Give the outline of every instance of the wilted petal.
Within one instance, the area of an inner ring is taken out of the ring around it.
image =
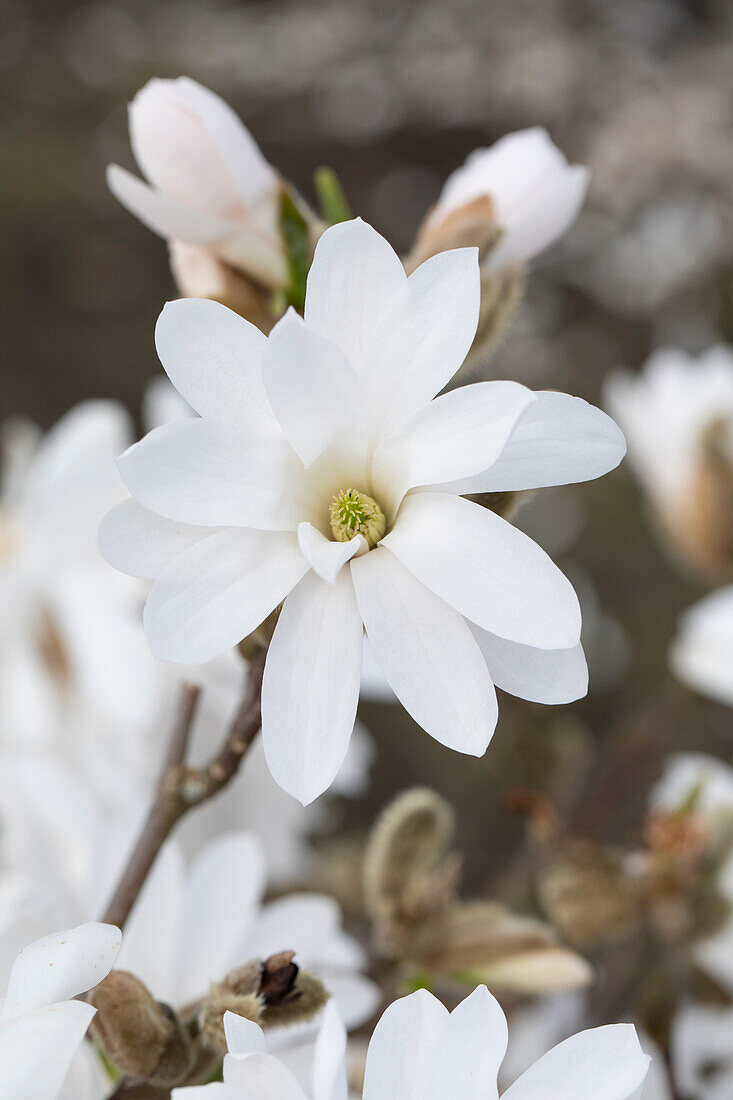
[[[572,648],[551,650],[539,649],[506,640],[474,626],[472,632],[478,643],[494,683],[497,687],[515,696],[535,702],[549,704],[562,704],[571,702],[586,696],[588,685],[588,670],[583,650],[580,644]]]
[[[260,624],[298,582],[308,567],[292,534],[233,529],[227,529],[211,535],[176,557],[161,573],[149,594],[144,613],[145,630],[155,655],[162,659],[184,664],[198,664],[212,659],[239,642]]]
[[[312,573],[306,576],[285,602],[268,652],[262,691],[263,738],[268,767],[281,787],[306,805],[330,786],[344,760],[353,728],[359,691],[362,644],[362,623],[357,607],[350,575],[343,571],[331,586]]]
[[[581,622],[579,603],[571,585],[540,547],[520,531],[489,510],[462,498],[440,493],[419,493],[407,497],[401,506],[395,525],[382,542],[419,580],[458,611],[484,629],[513,641],[541,648],[570,648],[578,644]]]
[[[416,721],[439,742],[455,750],[479,756],[485,751],[496,725],[497,707],[495,693],[479,648],[462,616],[421,583],[386,549],[378,548],[351,563],[351,570],[359,608],[375,658],[398,698]]]
[[[355,367],[358,363],[365,345],[379,319],[407,281],[403,265],[389,243],[369,225],[357,218],[334,226],[326,230],[317,244],[308,277],[305,310],[305,318],[309,326],[339,346]]]

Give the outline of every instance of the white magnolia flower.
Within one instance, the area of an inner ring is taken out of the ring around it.
[[[4,1100],[55,1100],[59,1095],[75,1054],[96,1011],[83,1001],[72,999],[97,985],[108,973],[116,961],[122,935],[114,926],[90,923],[38,940],[20,952],[11,973],[5,998],[0,1011],[0,1093]]]
[[[438,254],[407,277],[399,259],[383,238],[359,220],[332,227],[320,239],[308,280],[305,322],[290,311],[268,337],[212,300],[183,300],[166,305],[156,330],[157,347],[168,375],[201,418],[162,426],[122,455],[119,468],[134,498],[119,505],[103,523],[99,546],[118,569],[155,580],[145,608],[145,628],[156,656],[181,663],[205,662],[235,644],[284,601],[268,654],[262,695],[263,737],[269,767],[281,786],[307,804],[328,787],[346,754],[358,699],[363,629],[394,692],[419,724],[444,745],[475,756],[484,753],[498,719],[494,684],[518,696],[550,703],[566,702],[585,694],[588,674],[579,641],[580,613],[575,591],[543,551],[515,527],[461,494],[524,489],[597,477],[617,465],[624,452],[624,438],[608,416],[579,399],[553,392],[534,393],[515,382],[481,382],[434,399],[460,366],[473,339],[479,307],[479,273],[474,248]]]
[[[119,201],[148,227],[166,239],[205,246],[213,255],[244,271],[266,286],[279,287],[287,281],[287,267],[279,229],[279,199],[282,183],[237,115],[220,97],[194,81],[185,77],[173,80],[153,79],[138,92],[129,107],[130,138],[136,159],[147,183],[114,164],[108,168],[108,185]]]
[[[733,669],[731,659],[733,651],[733,586],[728,586],[706,595],[682,614],[669,653],[669,661],[674,674],[689,687],[728,706],[733,706]]]
[[[675,348],[658,349],[648,360],[639,375],[624,371],[609,377],[606,394],[608,406],[627,435],[631,463],[664,529],[687,558],[706,567],[718,567],[730,558],[730,479],[733,468],[733,353],[719,345],[694,358]]]
[[[366,1061],[363,1100],[487,1100],[498,1097],[497,1078],[507,1045],[507,1023],[501,1008],[485,986],[480,986],[451,1013],[425,989],[394,1002],[383,1014],[370,1041]],[[502,1094],[504,1100],[629,1100],[638,1096],[651,1060],[643,1053],[633,1025],[602,1026],[570,1037],[543,1056]],[[228,1014],[225,1023],[230,1052],[225,1058],[223,1084],[173,1091],[174,1100],[239,1100],[260,1095],[285,1100],[347,1100],[347,1085],[344,1067],[345,1034],[336,1012],[327,1010],[313,1051],[311,1085],[306,1092],[282,1062],[268,1052],[264,1036],[258,1026]]]
[[[265,888],[265,863],[261,845],[253,835],[241,832],[225,835],[210,843],[186,869],[180,848],[172,842],[163,848],[127,922],[119,966],[136,974],[157,998],[178,1007],[206,995],[212,982],[222,981],[229,971],[254,958],[264,958],[283,950],[295,950],[298,963],[318,975],[336,1000],[350,1028],[364,1022],[375,1009],[379,998],[375,986],[359,972],[366,962],[362,949],[342,928],[339,907],[331,898],[313,894],[293,894],[262,905]]]
[[[570,165],[543,128],[534,127],[504,136],[489,148],[477,149],[469,155],[464,165],[450,175],[444,185],[436,205],[428,216],[424,229],[425,234],[438,235],[462,209],[469,210],[476,200],[490,199],[493,224],[501,236],[487,256],[486,265],[491,271],[523,264],[533,259],[566,232],[575,220],[584,201],[589,179],[589,170],[583,165]]]

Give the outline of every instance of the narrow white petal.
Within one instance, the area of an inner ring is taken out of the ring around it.
[[[224,1062],[224,1077],[225,1087],[232,1088],[231,1096],[239,1100],[307,1100],[306,1095],[289,1069],[274,1055],[263,1053],[254,1053],[244,1056],[226,1055]],[[189,1100],[188,1095],[191,1090],[182,1090],[181,1100]],[[222,1100],[229,1100],[230,1092],[221,1092]],[[205,1099],[210,1100],[208,1090]]]
[[[432,257],[415,270],[384,312],[367,343],[356,368],[370,397],[377,427],[382,438],[394,432],[418,410],[428,403],[450,380],[462,364],[475,336],[480,304],[480,282],[477,248],[467,248],[444,252]]]
[[[68,1001],[50,1006],[0,1024],[0,1094],[4,1100],[56,1100],[69,1070],[73,1058],[96,1011],[90,1005],[77,1001]]]
[[[329,1001],[324,1009],[323,1018],[315,1044],[313,1059],[311,1100],[346,1100],[348,1093],[346,1070],[346,1050],[347,1036],[344,1024],[333,1001]]]
[[[362,626],[349,573],[344,570],[331,586],[312,573],[306,576],[284,603],[268,653],[262,690],[262,727],[266,759],[273,776],[282,788],[307,805],[331,785],[345,757],[353,728],[359,691],[362,645]]]
[[[145,508],[130,497],[114,507],[103,519],[98,532],[98,548],[103,557],[117,569],[126,574],[147,579],[154,579],[175,556],[214,532],[215,528],[188,525],[169,520]]]
[[[447,1010],[434,996],[425,990],[419,991],[395,1001],[387,1008],[376,1026],[369,1044],[366,1061],[363,1100],[424,1100],[428,1091],[434,1048],[439,1035],[449,1018]]]
[[[272,409],[287,439],[306,467],[310,466],[323,452],[336,435],[346,427],[356,435],[364,406],[359,380],[348,359],[337,345],[311,328],[291,309],[273,329],[267,342],[263,368],[264,387]]]
[[[459,1096],[463,1100],[496,1100],[498,1072],[506,1052],[508,1031],[504,1012],[485,986],[479,986],[453,1010],[437,1038],[426,1100],[440,1100],[451,1095]]]
[[[327,229],[317,244],[307,283],[305,318],[309,326],[338,345],[353,364],[357,364],[367,341],[379,319],[407,281],[402,263],[388,242],[370,226],[358,218]]]
[[[503,1095],[502,1100],[535,1100],[539,1095],[544,1100],[588,1100],[589,1095],[595,1100],[630,1100],[647,1075],[650,1059],[642,1050],[634,1027],[628,1023],[600,1027],[577,1034],[556,1046],[536,1062]]]
[[[157,321],[155,336],[157,353],[170,380],[181,395],[200,416],[235,424],[258,433],[267,430],[280,433],[266,397],[262,380],[262,363],[268,339],[254,325],[220,303],[208,299],[184,298],[166,304]]]
[[[382,543],[425,585],[477,625],[506,639],[541,648],[568,649],[578,644],[582,619],[577,597],[570,583],[539,546],[496,514],[468,500],[441,493],[418,493],[405,498],[394,526]]]
[[[622,432],[608,415],[579,398],[566,394],[544,391],[535,394],[536,399],[522,415],[497,461],[483,473],[446,486],[459,494],[529,489],[581,482],[599,477],[617,467],[626,452],[626,443]]]
[[[20,952],[12,969],[0,1018],[4,1021],[49,1004],[70,999],[96,986],[108,973],[114,964],[121,946],[121,932],[112,925],[89,923],[44,938],[33,943]]]
[[[415,414],[397,434],[382,440],[374,456],[373,474],[377,495],[383,484],[397,504],[409,488],[453,481],[485,471],[499,457],[524,410],[535,400],[532,392],[519,383],[508,381],[488,381],[462,387],[436,399]]]
[[[145,507],[169,519],[193,525],[255,527],[267,530],[295,530],[298,513],[295,496],[298,482],[296,460],[285,443],[279,443],[268,433],[243,432],[231,423],[193,418],[156,428],[122,455],[118,463],[121,475],[132,495]]]
[[[299,581],[308,567],[292,534],[226,529],[210,536],[176,557],[159,576],[148,597],[144,614],[145,630],[155,655],[162,659],[184,664],[198,664],[209,660],[235,645],[257,627]]]
[[[263,1031],[256,1023],[227,1010],[223,1017],[224,1030],[229,1053],[240,1055],[259,1052],[267,1054],[267,1042]]]
[[[310,565],[321,578],[333,585],[342,566],[358,554],[367,550],[368,546],[363,536],[359,535],[344,543],[328,540],[319,530],[309,523],[303,522],[298,525],[298,540],[301,551]]]
[[[548,650],[535,648],[506,640],[473,626],[472,632],[478,643],[494,683],[499,688],[515,696],[535,702],[549,704],[564,704],[585,697],[588,687],[588,670],[582,646],[578,644],[574,648]]]
[[[185,901],[184,885],[185,871],[183,851],[175,840],[169,840],[160,850],[136,901],[125,927],[123,943],[118,962],[119,968],[132,972],[140,978],[156,998],[171,1004],[177,1004],[180,978],[180,921]]]
[[[239,831],[218,836],[202,849],[193,862],[188,876],[181,931],[181,962],[184,972],[180,975],[179,998],[186,1003],[199,997],[210,985],[243,961],[242,952],[265,889],[265,862],[261,843],[254,834]]]
[[[497,704],[494,689],[479,648],[464,618],[413,576],[388,550],[379,547],[352,562],[351,570],[359,608],[375,658],[398,698],[415,720],[440,743],[461,752],[479,756],[486,750],[497,722]]]
[[[178,239],[193,243],[210,243],[226,236],[232,229],[231,224],[225,220],[203,212],[188,208],[175,202],[162,193],[118,165],[110,165],[107,170],[107,182],[111,191],[121,204],[151,230],[165,239]]]

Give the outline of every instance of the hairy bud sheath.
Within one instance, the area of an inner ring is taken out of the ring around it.
[[[194,1063],[194,1047],[186,1030],[171,1008],[156,1001],[139,979],[125,971],[113,970],[89,996],[89,1001],[98,1011],[92,1022],[93,1034],[109,1060],[129,1077],[161,1086],[173,1086],[183,1081]]]

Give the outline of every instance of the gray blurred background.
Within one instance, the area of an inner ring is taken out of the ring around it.
[[[492,374],[599,399],[604,373],[621,363],[637,368],[654,346],[672,342],[692,351],[733,336],[733,5],[727,0],[348,0],[154,0],[24,3],[0,0],[0,139],[2,144],[0,286],[3,364],[0,374],[0,413],[26,413],[47,426],[75,402],[89,396],[120,397],[137,416],[144,382],[157,371],[152,327],[163,302],[174,294],[164,244],[119,207],[104,186],[104,167],[111,159],[133,168],[126,127],[126,102],[150,76],[191,75],[233,104],[279,170],[310,198],[312,169],[324,163],[338,171],[355,210],[404,249],[447,174],[473,149],[517,128],[543,123],[570,158],[592,167],[588,206],[564,243],[544,255],[532,271],[523,312],[491,365]],[[592,578],[600,604],[616,625],[600,633],[590,698],[572,708],[546,710],[503,697],[494,748],[479,767],[433,743],[396,710],[372,705],[363,711],[380,744],[373,794],[351,817],[365,821],[390,792],[408,783],[428,780],[460,804],[461,826],[483,871],[509,852],[521,826],[506,811],[504,796],[520,785],[556,788],[557,760],[571,759],[576,769],[614,729],[658,698],[668,642],[679,610],[702,591],[679,576],[659,552],[628,473],[623,470],[528,513],[526,521],[563,566]],[[707,703],[680,732],[674,744],[706,745],[730,757],[730,713]],[[633,800],[617,824],[603,827],[623,834],[635,821]]]

